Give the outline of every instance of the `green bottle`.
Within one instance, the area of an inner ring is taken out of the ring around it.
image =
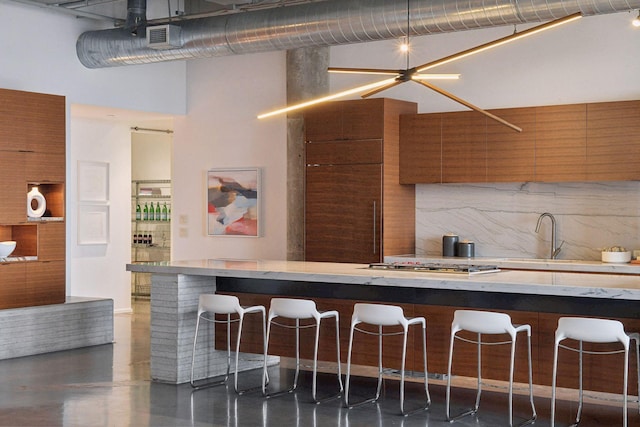
[[[149,220],[149,214],[148,205],[145,201],[145,203],[143,211],[143,220]]]
[[[142,215],[141,210],[140,204],[137,204],[135,214],[135,218],[136,220],[140,220],[142,219],[141,216]]]
[[[155,219],[156,221],[160,221],[161,219],[161,208],[159,203],[158,201],[156,206],[155,213]]]
[[[161,219],[162,221],[166,221],[168,220],[168,216],[167,205],[165,201],[162,208]]]

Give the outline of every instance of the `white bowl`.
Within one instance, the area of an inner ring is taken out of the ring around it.
[[[602,258],[602,262],[609,263],[626,263],[630,262],[631,258],[631,251],[621,252],[608,252],[604,251],[601,252]]]
[[[0,242],[0,258],[4,258],[9,256],[14,250],[16,246],[16,241],[4,241]]]

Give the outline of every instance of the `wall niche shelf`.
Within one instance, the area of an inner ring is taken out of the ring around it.
[[[64,220],[64,183],[41,183],[31,182],[27,184],[27,194],[34,187],[38,187],[39,192],[43,195],[46,201],[46,209],[44,215],[39,218],[28,218],[29,221],[45,221],[47,220],[60,221]],[[47,219],[49,218],[57,218],[55,219]]]
[[[33,261],[33,257],[37,257],[37,241],[38,231],[36,225],[26,224],[22,224],[18,225],[0,225],[0,241],[16,241],[16,249],[10,254],[9,258],[28,257]]]

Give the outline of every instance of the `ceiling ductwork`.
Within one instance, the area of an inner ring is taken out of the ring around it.
[[[407,3],[403,1],[375,0],[330,0],[184,21],[172,24],[180,27],[179,48],[159,50],[149,47],[146,37],[136,37],[122,28],[85,32],[78,39],[76,49],[81,63],[88,68],[97,68],[232,55],[310,47],[330,46],[397,38],[405,36],[407,25]],[[410,20],[411,36],[434,34],[500,26],[549,21],[578,12],[586,16],[629,11],[640,8],[640,0],[410,0]]]

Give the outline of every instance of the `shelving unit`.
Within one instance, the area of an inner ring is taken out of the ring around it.
[[[132,185],[132,198],[131,219],[132,223],[131,244],[132,251],[131,256],[132,262],[149,261],[169,261],[171,244],[171,220],[170,216],[171,200],[171,180],[133,180]],[[146,273],[132,273],[131,292],[133,297],[149,297],[151,288],[151,275]],[[156,220],[154,214],[153,219],[145,218],[142,211],[145,205],[149,206],[160,207],[161,219]],[[166,217],[162,215],[162,209],[166,206],[168,211]],[[137,218],[136,206],[140,206],[140,218]]]

